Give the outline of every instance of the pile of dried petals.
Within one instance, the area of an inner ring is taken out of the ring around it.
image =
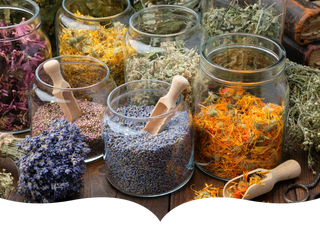
[[[59,55],[85,55],[93,57],[98,59],[103,62],[108,66],[110,70],[110,74],[114,79],[118,85],[124,84],[124,65],[123,42],[123,38],[127,30],[124,24],[117,22],[110,27],[100,25],[98,22],[93,25],[88,25],[88,28],[83,27],[74,29],[75,28],[67,27],[63,28],[58,37],[59,39]],[[83,16],[80,12],[74,13],[79,16]],[[84,17],[90,17],[89,15]]]
[[[218,197],[222,197],[222,193],[223,189],[222,187],[215,188],[217,187],[212,187],[212,184],[208,185],[209,184],[205,183],[205,187],[201,190],[199,191],[195,191],[197,190],[193,189],[193,185],[192,184],[190,188],[193,192],[194,190],[195,195],[194,199],[197,200],[195,199],[211,198]]]
[[[265,174],[269,172],[269,170],[261,172],[261,171],[248,175],[248,172],[245,172],[239,182],[234,182],[234,184],[227,189],[227,193],[229,197],[234,198],[241,199],[245,196],[245,194],[249,187],[255,184],[258,185],[263,185],[265,184],[260,181],[266,177]],[[247,197],[249,194],[246,195]]]
[[[215,94],[210,95],[206,101],[199,105],[201,112],[194,117],[195,133],[195,158],[199,167],[211,174],[218,177],[228,179],[241,175],[243,171],[249,171],[256,168],[262,168],[271,169],[279,164],[282,156],[283,122],[284,107],[270,103],[264,103],[261,98],[252,95],[241,89],[224,88],[220,89],[219,96]],[[209,105],[206,104],[210,101]]]

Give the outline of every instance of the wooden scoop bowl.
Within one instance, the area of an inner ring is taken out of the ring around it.
[[[176,107],[176,100],[179,95],[182,91],[188,87],[189,83],[187,79],[182,76],[178,75],[176,75],[173,79],[168,93],[164,96],[159,99],[150,116],[152,117],[161,115],[166,113]],[[143,130],[148,132],[152,134],[156,134],[162,131],[166,126],[170,120],[173,115],[173,114],[163,117],[157,118],[147,123]]]
[[[244,195],[242,199],[249,200],[269,192],[273,189],[275,183],[285,180],[292,179],[299,176],[301,172],[301,168],[298,162],[294,160],[288,160],[271,170],[265,174],[265,178],[261,180],[261,183],[264,183],[264,185],[258,184],[254,184],[249,187]],[[232,179],[224,186],[223,193],[223,197],[229,198],[227,191],[230,186],[234,185],[235,181],[237,184],[242,177],[243,179],[243,175],[238,176]],[[253,174],[259,172],[264,172],[269,170],[259,168],[249,172],[248,175]]]
[[[52,93],[57,99],[57,101],[65,117],[69,122],[73,122],[81,116],[81,110],[72,92],[61,89],[54,88]],[[48,73],[51,78],[53,82],[54,87],[65,88],[70,88],[70,87],[69,83],[64,80],[61,74],[59,61],[55,60],[51,60],[47,62],[46,62],[43,67],[46,72]]]

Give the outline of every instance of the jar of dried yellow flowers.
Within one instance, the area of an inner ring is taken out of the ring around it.
[[[57,51],[58,55],[85,55],[99,59],[107,65],[110,69],[110,76],[112,76],[118,85],[123,84],[124,82],[123,38],[127,30],[129,20],[134,10],[129,0],[120,0],[114,1],[106,0],[102,1],[98,0],[63,0],[62,6],[57,13],[56,20],[56,31]]]
[[[176,75],[181,75],[189,81],[189,87],[183,91],[183,97],[187,104],[192,108],[192,91],[193,81],[199,69],[199,51],[202,35],[202,29],[200,23],[200,19],[197,13],[189,8],[173,5],[160,5],[143,9],[137,12],[131,17],[128,30],[125,37],[125,76],[127,81],[150,79],[159,80],[171,83],[172,78]]]

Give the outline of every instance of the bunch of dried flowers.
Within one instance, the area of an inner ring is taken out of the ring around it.
[[[0,34],[0,117],[0,130],[7,131],[17,131],[25,129],[29,127],[29,121],[28,98],[27,92],[29,84],[35,75],[34,74],[37,67],[45,58],[48,54],[44,53],[48,50],[46,49],[47,42],[46,38],[42,36],[27,24],[16,25],[15,30],[12,29]],[[4,21],[5,20],[0,19],[0,27],[4,27],[11,26]],[[22,19],[21,23],[25,23],[25,19]]]
[[[17,143],[23,140],[25,138],[21,138],[15,137],[11,134],[9,133],[0,133],[0,157],[5,157],[9,158],[14,162],[18,160],[21,156],[21,153],[18,153],[17,150]]]
[[[13,185],[13,176],[12,178],[11,173],[7,173],[5,169],[3,169],[1,173],[0,171],[0,198],[7,199],[7,198],[11,191],[14,191],[15,189]]]
[[[192,108],[192,88],[194,79],[199,69],[199,55],[195,49],[189,49],[184,46],[184,41],[180,40],[181,41],[169,42],[165,42],[161,43],[160,47],[163,52],[137,53],[132,55],[127,59],[125,63],[126,71],[126,75],[127,81],[140,80],[148,79],[159,80],[171,83],[172,78],[176,75],[180,75],[186,78],[189,82],[189,87],[182,92],[184,99],[188,105]]]

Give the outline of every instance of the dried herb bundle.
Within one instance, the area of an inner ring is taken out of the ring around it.
[[[21,156],[21,152],[19,153],[18,154],[17,147],[17,143],[23,140],[25,138],[18,138],[8,133],[0,133],[0,157],[6,157],[10,158],[13,162],[17,161]]]
[[[222,34],[233,32],[237,32],[252,33],[262,35],[273,38],[279,38],[281,25],[279,19],[283,14],[276,15],[276,11],[273,5],[268,6],[256,3],[254,4],[238,5],[238,1],[236,0],[230,3],[226,8],[214,8],[210,11],[204,13],[202,20],[206,40],[209,38]]]
[[[315,68],[301,65],[291,61],[287,60],[287,67],[285,73],[289,82],[290,92],[290,99],[287,127],[291,145],[294,143],[298,143],[304,151],[308,151],[308,167],[315,173],[313,169],[316,159],[319,155],[320,151],[320,70]]]
[[[0,172],[0,198],[7,199],[7,198],[11,191],[14,191],[15,189],[13,185],[13,176],[12,178],[11,173],[7,173],[5,169],[2,170],[4,171]]]
[[[194,79],[199,69],[199,55],[196,50],[186,48],[183,41],[177,41],[175,42],[163,42],[160,47],[164,52],[138,53],[134,54],[126,60],[126,75],[127,81],[150,79],[159,80],[171,83],[172,78],[176,75],[181,75],[189,81],[189,85],[187,89],[182,93],[186,102],[190,107],[192,103],[192,87]]]

